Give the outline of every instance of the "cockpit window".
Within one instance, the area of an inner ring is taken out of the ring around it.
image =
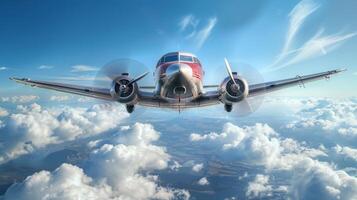
[[[182,61],[193,62],[192,56],[190,56],[180,55],[180,61]]]
[[[199,63],[200,65],[200,61],[195,57],[193,58],[195,63]]]
[[[158,61],[157,65],[161,65],[164,61],[164,57],[163,57]]]
[[[166,56],[164,60],[166,62],[171,62],[178,61],[178,55],[168,55],[170,56]]]

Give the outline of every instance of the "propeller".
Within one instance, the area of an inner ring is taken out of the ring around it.
[[[227,59],[226,58],[224,59],[226,68],[229,75],[231,79],[236,86],[238,86],[234,78],[233,73],[231,69],[231,67]]]
[[[230,78],[233,82],[237,90],[239,87],[234,78],[234,74],[233,71],[238,72],[238,76],[246,80],[247,81],[249,86],[253,84],[263,83],[264,81],[263,77],[260,72],[250,65],[245,63],[233,63],[233,65],[230,64],[226,58],[224,60],[227,71]],[[240,117],[245,116],[247,116],[253,113],[257,110],[258,110],[264,100],[264,96],[260,95],[262,96],[253,97],[249,97],[249,96],[241,101],[238,102],[233,104],[233,107],[232,114]],[[236,68],[230,66],[235,66],[235,67],[239,66],[239,68],[240,69]]]
[[[117,59],[107,63],[99,69],[93,82],[93,86],[99,88],[105,88],[109,89],[112,88],[113,80],[117,83],[114,89],[115,89],[119,96],[123,97],[129,95],[134,88],[134,83],[140,81],[140,85],[144,85],[148,86],[153,85],[152,80],[147,76],[150,72],[146,66],[142,63],[138,61],[132,59],[126,58]],[[131,113],[130,117],[138,117],[145,113],[146,109],[140,106],[135,106],[135,112]],[[123,76],[128,76],[130,79],[120,79],[118,78]],[[103,100],[95,100],[101,103],[103,103]]]
[[[119,88],[119,96],[126,96],[123,94],[128,93],[132,86],[132,84],[138,81],[146,76],[149,72],[146,72],[140,75],[135,78],[131,79],[130,81],[124,80],[116,80],[116,82],[120,85]]]
[[[143,78],[146,77],[149,72],[148,68],[143,64],[138,61],[132,59],[124,58],[125,59],[120,59],[114,60],[104,65],[98,72],[95,79],[94,84],[94,85],[99,86],[103,87],[101,88],[106,88],[110,87],[111,83],[115,80],[120,86],[119,91],[123,92],[124,91],[129,88],[128,87],[128,86],[143,79],[143,81],[148,82],[150,81]],[[118,82],[117,78],[125,75],[129,77],[135,77],[131,79],[132,80],[126,81]]]

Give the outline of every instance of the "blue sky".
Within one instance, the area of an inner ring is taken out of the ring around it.
[[[191,52],[198,55],[204,65],[206,73],[206,83],[220,83],[224,74],[218,78],[216,73],[223,64],[223,58],[226,57],[234,63],[248,63],[261,71],[266,81],[343,67],[349,68],[347,72],[327,82],[323,81],[309,85],[307,89],[290,89],[277,93],[277,95],[308,96],[354,96],[357,89],[356,78],[357,62],[354,58],[357,45],[357,24],[354,9],[357,5],[355,1],[290,1],[280,2],[256,0],[250,1],[236,1],[230,0],[223,3],[211,1],[154,1],[150,2],[136,1],[110,1],[100,2],[91,0],[84,3],[80,1],[0,1],[0,73],[1,95],[38,92],[18,85],[8,80],[9,76],[29,77],[35,79],[46,79],[76,77],[87,78],[93,76],[96,70],[111,60],[119,58],[132,58],[144,62],[151,70],[161,55],[167,52],[180,50]]]

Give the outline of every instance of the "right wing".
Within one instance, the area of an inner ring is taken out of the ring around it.
[[[41,81],[32,80],[25,78],[15,78],[13,77],[9,79],[28,86],[43,88],[47,89],[54,90],[62,92],[80,95],[90,97],[96,98],[100,99],[113,101],[112,97],[110,93],[109,89],[84,86],[75,85],[69,84],[57,83],[53,82]]]
[[[308,75],[300,76],[299,75],[293,78],[285,79],[274,81],[262,83],[257,84],[249,85],[249,93],[248,97],[250,96],[254,96],[271,92],[285,88],[297,85],[302,85],[303,87],[305,83],[314,81],[326,78],[330,78],[330,76],[336,74],[340,72],[345,71],[345,69],[338,69],[334,70],[318,73]]]
[[[281,89],[297,85],[303,85],[308,82],[314,81],[326,78],[330,78],[330,76],[336,74],[340,72],[345,71],[345,69],[336,69],[338,70],[333,70],[319,73],[301,76],[297,76],[293,78],[285,79],[274,81],[249,85],[249,89],[248,98],[250,97],[259,95],[272,92]],[[219,103],[220,103],[221,94],[218,85],[208,85],[209,86],[204,86],[204,88],[209,88],[214,87],[216,86],[217,90],[204,93],[199,99],[200,100],[205,103],[203,104],[211,105]]]

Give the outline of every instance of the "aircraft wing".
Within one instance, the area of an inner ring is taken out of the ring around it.
[[[337,69],[335,70],[334,70],[318,73],[307,75],[301,76],[297,76],[293,78],[284,79],[280,80],[262,83],[257,84],[249,85],[249,93],[248,97],[250,96],[254,96],[262,94],[271,92],[288,87],[299,85],[304,86],[305,83],[318,80],[321,79],[327,78],[328,79],[332,75],[336,74],[340,72],[345,71],[345,69]]]
[[[109,89],[83,86],[69,84],[57,83],[53,82],[41,81],[32,80],[25,78],[17,78],[13,77],[9,79],[28,86],[43,88],[47,89],[54,90],[62,92],[80,95],[96,98],[106,100],[113,100],[110,94],[110,93]]]
[[[275,91],[281,89],[297,85],[302,85],[303,87],[305,83],[313,81],[320,80],[318,79],[330,78],[330,76],[346,70],[338,69],[337,70],[333,70],[319,73],[301,76],[297,76],[293,78],[284,79],[280,80],[250,85],[249,86],[249,92],[248,97],[251,97]],[[220,93],[219,88],[218,90],[212,91],[207,92],[201,96],[201,98],[205,104],[209,105],[214,104],[220,103],[220,99],[222,94]],[[213,85],[208,85],[210,86],[205,87],[204,85],[204,88],[209,88],[215,86]],[[220,86],[216,85],[216,89]]]

